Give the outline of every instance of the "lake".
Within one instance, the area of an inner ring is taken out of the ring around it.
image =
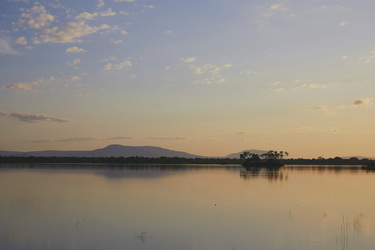
[[[375,249],[375,172],[367,172],[356,166],[287,166],[277,171],[258,170],[246,171],[241,166],[232,166],[142,165],[137,166],[93,165],[0,165],[0,249],[187,249],[225,249],[229,250],[250,249]]]

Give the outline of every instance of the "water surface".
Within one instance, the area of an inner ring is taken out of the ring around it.
[[[3,165],[0,169],[0,249],[231,249],[375,249],[375,174],[352,167],[287,166],[278,171],[255,170],[247,171],[238,166],[225,167],[219,166],[144,166],[62,165],[41,166],[35,165],[28,166],[22,165],[15,166]]]

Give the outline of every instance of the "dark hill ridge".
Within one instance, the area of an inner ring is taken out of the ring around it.
[[[107,147],[90,151],[58,151],[54,150],[38,151],[23,152],[9,151],[0,151],[0,156],[19,156],[54,157],[130,157],[135,156],[152,158],[165,156],[166,157],[196,158],[202,158],[203,156],[194,155],[185,152],[166,149],[160,147],[146,146],[132,146],[112,145],[107,146]]]

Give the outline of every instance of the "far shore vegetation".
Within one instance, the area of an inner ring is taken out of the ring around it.
[[[244,160],[242,164],[245,168],[262,167],[275,168],[279,168],[283,166],[284,164],[282,161],[283,157],[289,155],[288,152],[280,151],[269,150],[269,151],[261,155],[253,153],[246,151],[241,154],[240,155],[240,159]]]
[[[142,157],[37,157],[29,156],[25,157],[17,156],[0,156],[0,164],[47,164],[70,163],[81,163],[104,164],[211,164],[232,165],[243,164],[247,159],[252,158],[259,162],[263,159],[278,162],[282,165],[354,165],[375,166],[375,160],[365,159],[367,158],[360,159],[356,157],[347,158],[347,159],[338,157],[330,158],[326,158],[320,157],[311,159],[297,158],[299,159],[289,158],[283,158],[288,155],[283,152],[282,156],[280,153],[282,152],[272,151],[272,155],[267,151],[268,156],[256,156],[253,154],[247,153],[241,158],[192,158],[170,157],[158,157],[154,158]]]

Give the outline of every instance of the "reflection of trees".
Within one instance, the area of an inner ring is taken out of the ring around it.
[[[360,171],[361,170],[361,166],[355,165],[286,165],[288,166],[284,166],[289,170],[294,171],[307,171],[323,173],[325,172],[336,173],[348,172],[355,173]]]
[[[342,217],[340,223],[340,232],[337,234],[336,239],[336,244],[342,249],[349,249],[349,244],[354,237],[359,236],[363,236],[366,232],[368,224],[368,219],[361,213],[360,215],[356,217],[351,221],[349,217],[345,216]]]
[[[240,174],[241,178],[247,179],[258,178],[265,178],[269,180],[270,181],[276,181],[281,180],[279,181],[287,180],[289,176],[284,176],[283,170],[279,168],[268,168],[256,167],[252,167],[254,168],[250,168],[245,171],[240,171]]]

